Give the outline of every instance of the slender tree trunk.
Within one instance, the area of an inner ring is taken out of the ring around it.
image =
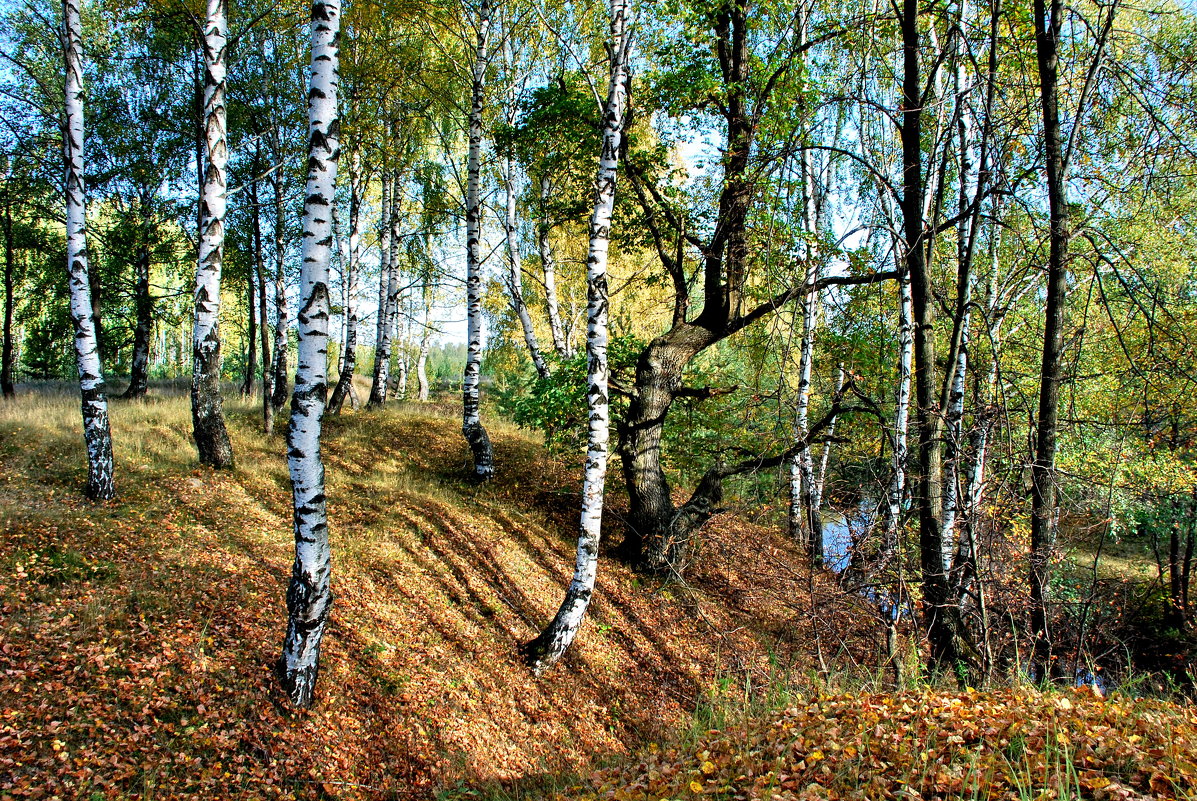
[[[256,282],[254,273],[251,269],[246,275],[247,295],[247,357],[244,377],[240,392],[243,398],[250,398],[253,394],[254,382],[258,368],[257,361],[257,320],[256,295]]]
[[[891,556],[897,551],[902,512],[902,503],[906,488],[906,468],[908,457],[908,437],[913,351],[913,335],[912,306],[909,277],[906,272],[899,280],[899,326],[898,383],[891,448],[892,452],[892,465],[883,519],[882,552],[885,557]]]
[[[551,242],[551,226],[548,219],[547,206],[553,192],[553,184],[547,176],[541,179],[540,192],[541,207],[544,215],[537,225],[537,241],[542,267],[547,312],[554,349],[561,358],[569,358],[571,355],[561,319],[556,281],[556,265]]]
[[[543,379],[549,376],[548,368],[542,355],[524,297],[522,283],[522,270],[517,247],[517,229],[515,176],[516,164],[513,155],[508,155],[505,160],[505,167],[503,176],[506,202],[504,226],[507,263],[507,283],[514,310],[520,322],[526,346],[530,357],[539,377]]]
[[[330,583],[331,563],[320,434],[328,386],[329,269],[334,241],[331,220],[339,152],[339,122],[337,114],[340,0],[314,0],[311,15],[311,66],[308,108],[310,137],[303,224],[304,228],[298,316],[299,348],[288,438],[288,465],[293,486],[295,559],[287,596],[288,626],[279,667],[283,686],[294,705],[305,708],[311,704],[318,674],[321,641],[333,599]]]
[[[380,269],[374,367],[372,385],[366,409],[371,409],[385,403],[389,381],[390,359],[390,330],[392,286],[395,282],[391,264],[392,257],[391,238],[392,227],[391,218],[393,211],[391,173],[385,168],[382,173],[382,187],[380,233]]]
[[[400,319],[396,321],[396,363],[395,396],[397,400],[405,400],[407,395],[409,355],[410,318],[406,312],[401,311],[399,315]],[[399,306],[410,305],[406,299]]]
[[[395,370],[391,379],[393,383],[393,393],[399,400],[406,395],[407,369],[404,329],[406,319],[403,309],[401,262],[400,256],[402,237],[401,226],[402,222],[403,182],[400,171],[396,168],[392,175],[392,201],[389,268],[388,301],[389,316],[388,325],[388,354],[395,356]]]
[[[221,343],[219,333],[220,288],[224,241],[224,223],[227,204],[227,170],[226,111],[225,104],[227,25],[225,0],[208,0],[204,36],[204,61],[205,65],[204,100],[207,160],[200,202],[202,223],[197,266],[193,342],[192,414],[194,438],[201,462],[219,469],[233,466],[233,453],[225,425],[220,392]]]
[[[99,269],[89,269],[89,291],[91,307],[91,315],[95,331],[97,351],[100,357],[102,365],[106,350],[103,321],[103,287],[100,281]]]
[[[807,443],[814,348],[819,306],[819,293],[817,283],[822,268],[814,244],[808,244],[806,250],[806,273],[804,280],[807,290],[802,300],[803,334],[801,343],[794,432],[796,442]],[[822,563],[822,525],[814,510],[814,482],[813,459],[809,444],[802,444],[791,464],[791,494],[789,516],[791,537],[804,546],[813,565]],[[816,233],[815,189],[814,178],[807,150],[803,148],[799,154],[802,206],[801,218],[804,231],[812,240]],[[805,14],[797,25],[799,41],[805,41]]]
[[[487,50],[490,33],[491,0],[481,0],[471,87],[471,108],[469,116],[466,218],[467,238],[467,357],[462,380],[463,404],[463,435],[470,447],[473,461],[473,476],[479,480],[487,480],[494,474],[493,451],[488,434],[480,419],[480,373],[482,349],[482,289],[480,169],[482,138],[482,120],[485,74],[488,62]]]
[[[914,377],[918,434],[920,563],[922,573],[924,622],[931,648],[929,666],[934,672],[954,668],[959,660],[957,644],[956,607],[948,602],[948,581],[943,565],[940,423],[935,374],[934,302],[924,236],[921,117],[923,104],[919,58],[920,37],[917,0],[903,0],[901,23],[903,47],[903,90],[901,138],[903,154],[903,194],[902,203],[907,271],[910,281],[914,328]]]
[[[416,368],[418,384],[418,400],[422,403],[429,401],[430,388],[427,373],[427,361],[430,350],[431,340],[431,321],[432,299],[431,274],[426,274],[424,280],[422,289],[423,319],[419,352]]]
[[[1036,439],[1036,452],[1032,467],[1031,557],[1030,561],[1031,629],[1034,640],[1032,671],[1038,677],[1045,678],[1051,650],[1051,640],[1047,613],[1052,553],[1055,542],[1055,459],[1057,443],[1057,424],[1063,343],[1064,305],[1066,300],[1070,225],[1066,194],[1066,180],[1058,106],[1057,79],[1057,52],[1061,31],[1063,8],[1061,0],[1050,0],[1050,16],[1044,0],[1034,0],[1037,63],[1040,83],[1050,228],[1046,307]]]
[[[275,259],[274,288],[276,319],[272,369],[273,375],[271,401],[272,413],[271,422],[267,429],[269,434],[273,427],[273,417],[283,408],[288,396],[288,337],[289,325],[286,292],[285,259],[286,254],[284,193],[282,169],[274,171],[271,179],[274,207],[274,255]],[[275,148],[281,158],[282,146]]]
[[[596,183],[594,208],[590,224],[590,238],[587,265],[588,293],[588,450],[584,473],[581,517],[575,571],[564,600],[552,622],[526,649],[528,662],[538,674],[556,662],[574,640],[593,593],[596,579],[609,440],[608,346],[608,314],[607,269],[610,226],[614,203],[618,162],[627,90],[628,28],[628,0],[611,0],[611,28],[613,59],[609,93],[604,113],[603,143]]]
[[[824,493],[825,485],[833,443],[831,439],[835,434],[837,417],[833,416],[827,428],[827,440],[824,444],[821,453],[819,470],[813,486],[811,502],[812,514],[816,516],[820,514]],[[846,375],[844,366],[841,362],[838,367],[835,389],[835,397],[841,397],[843,393]],[[821,525],[818,530],[820,546],[822,541],[822,530]]]
[[[5,240],[4,307],[2,357],[0,364],[0,395],[7,398],[15,396],[14,377],[14,349],[13,330],[15,275],[15,246],[12,229],[10,173],[4,180],[4,228]]]
[[[67,262],[70,293],[70,305],[80,386],[84,437],[88,460],[87,498],[110,499],[115,497],[113,451],[105,390],[92,312],[88,275],[84,173],[84,108],[82,46],[79,0],[63,0],[64,22],[65,104],[66,120],[63,132],[65,178]]]
[[[355,153],[349,163],[349,186],[350,194],[348,250],[345,260],[345,274],[346,292],[345,313],[346,317],[344,351],[340,374],[328,406],[328,413],[339,414],[345,398],[350,391],[356,366],[358,270],[361,235],[360,184],[361,178],[359,156]]]
[[[250,184],[248,190],[252,210],[251,221],[254,255],[254,274],[257,284],[257,295],[259,327],[259,335],[261,354],[263,418],[267,434],[272,432],[273,418],[271,400],[273,389],[273,373],[270,349],[270,334],[267,319],[267,298],[260,216],[261,210],[258,183],[255,179]]]
[[[148,203],[143,200],[135,268],[136,276],[135,294],[136,320],[129,385],[122,397],[129,399],[143,398],[147,394],[150,343],[153,325],[153,301],[150,290],[151,254],[153,227]]]

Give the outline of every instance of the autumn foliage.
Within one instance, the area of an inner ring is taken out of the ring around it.
[[[890,694],[851,694],[798,697],[786,710],[706,732],[684,748],[649,747],[639,760],[596,774],[591,785],[574,789],[567,796],[620,801],[699,798],[771,800],[931,798],[1094,799],[1197,798],[1197,711],[1166,702],[1117,697],[1106,700],[1086,690],[1058,694],[1024,689],[950,693],[929,690]]]

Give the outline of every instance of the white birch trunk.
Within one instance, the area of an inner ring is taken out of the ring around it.
[[[607,268],[611,219],[614,205],[619,150],[622,137],[627,90],[629,45],[628,0],[611,0],[611,31],[613,58],[609,92],[604,112],[603,141],[595,187],[595,202],[589,230],[590,236],[587,266],[588,296],[588,451],[585,465],[580,525],[575,572],[559,610],[549,625],[526,649],[528,663],[538,675],[556,662],[573,642],[593,594],[596,579],[609,440]]]
[[[282,409],[287,396],[288,331],[289,327],[285,269],[286,244],[285,237],[285,209],[283,195],[283,172],[276,169],[271,180],[275,211],[274,228],[274,253],[275,259],[274,282],[274,300],[276,319],[271,385],[271,416],[266,433],[271,433],[273,429],[273,414]],[[275,150],[281,155],[281,146]]]
[[[309,99],[309,155],[303,219],[303,251],[300,280],[299,345],[288,440],[288,464],[293,487],[296,558],[287,594],[288,628],[279,667],[284,687],[294,705],[305,707],[311,704],[318,673],[321,640],[332,602],[330,582],[331,564],[325,498],[324,473],[320,444],[321,426],[328,386],[329,268],[334,245],[331,216],[334,201],[339,144],[339,123],[337,113],[340,0],[314,0],[311,15],[311,65]]]
[[[504,185],[506,198],[504,227],[507,263],[508,263],[507,282],[514,309],[520,322],[528,352],[539,377],[543,379],[549,377],[549,371],[541,352],[525,300],[522,285],[522,271],[517,246],[517,231],[515,174],[516,166],[514,157],[508,155],[505,160]]]
[[[808,151],[804,148],[799,151],[799,163],[801,194],[801,220],[804,232],[807,236],[805,285],[807,292],[803,297],[803,337],[801,342],[794,430],[795,441],[802,444],[791,463],[789,525],[791,537],[805,548],[813,563],[820,564],[822,555],[821,521],[814,512],[813,499],[814,478],[812,453],[807,439],[813,358],[820,295],[816,288],[820,270],[818,254],[812,241],[816,233],[815,182]],[[801,14],[796,24],[798,43],[806,42],[806,14]]]
[[[371,391],[367,404],[368,410],[385,402],[389,378],[390,342],[389,327],[392,274],[391,267],[391,237],[392,189],[390,172],[384,169],[381,178],[380,263],[377,319],[376,325],[375,358]]]
[[[902,511],[901,507],[906,483],[905,468],[908,454],[907,443],[911,389],[913,346],[912,301],[909,277],[904,271],[899,280],[899,344],[898,387],[891,447],[892,451],[892,470],[888,487],[883,522],[882,554],[889,555],[895,553],[898,543],[898,532]]]
[[[224,420],[219,384],[221,356],[219,329],[220,290],[224,240],[224,223],[227,206],[227,130],[225,101],[226,75],[227,20],[224,0],[208,0],[204,34],[204,118],[207,158],[200,200],[201,227],[199,240],[194,303],[192,402],[193,434],[201,462],[217,468],[232,467],[233,455]]]
[[[564,359],[571,356],[561,320],[556,282],[556,265],[550,237],[551,231],[546,210],[544,217],[537,226],[537,241],[542,267],[546,304],[551,336],[554,348],[558,355]],[[548,201],[552,194],[552,184],[550,178],[546,177],[541,180],[540,194],[542,210],[546,209]]]
[[[957,224],[957,269],[969,269],[968,278],[964,283],[958,305],[962,310],[959,352],[953,365],[947,406],[945,410],[945,450],[943,492],[943,547],[944,569],[950,573],[956,552],[957,522],[962,512],[962,495],[960,489],[960,464],[963,433],[962,426],[970,331],[971,297],[973,284],[972,271],[965,266],[970,258],[969,241],[972,231],[971,215],[967,214],[973,195],[972,141],[974,125],[968,97],[972,88],[971,75],[965,64],[966,43],[958,42],[957,62],[954,77],[957,109],[958,201],[960,220]],[[966,0],[960,6],[960,31],[966,30],[968,4]]]
[[[359,156],[355,152],[349,162],[349,230],[343,259],[345,292],[344,302],[345,318],[345,335],[343,347],[343,357],[340,374],[328,406],[328,411],[336,415],[340,412],[345,397],[350,394],[356,362],[357,330],[358,326],[357,305],[361,234],[361,173]]]
[[[820,514],[829,462],[833,444],[830,439],[834,437],[838,415],[832,417],[827,426],[826,433],[827,440],[822,449],[819,470],[813,486],[811,502],[812,512],[815,516]],[[839,363],[834,396],[837,400],[842,396],[846,375],[844,365]]]
[[[88,464],[88,476],[85,491],[88,498],[107,500],[115,497],[113,454],[107,402],[90,296],[86,235],[86,205],[83,162],[84,156],[84,116],[81,20],[79,0],[64,0],[64,29],[63,34],[65,77],[64,85],[66,121],[63,131],[64,181],[66,209],[67,262],[70,296],[70,315],[74,326],[76,359],[80,385],[83,428]]]
[[[400,260],[402,213],[401,174],[397,169],[392,175],[392,205],[389,266],[390,272],[388,308],[390,313],[389,328],[390,343],[387,352],[396,355],[396,374],[394,378],[394,388],[396,397],[402,399],[406,394],[407,377],[406,322],[401,295],[402,276],[400,270]]]
[[[463,404],[463,435],[472,450],[473,476],[478,480],[488,480],[493,474],[493,451],[488,434],[480,419],[480,374],[482,343],[482,290],[480,173],[484,82],[488,59],[487,53],[490,31],[491,0],[481,0],[471,87],[471,109],[469,114],[466,216],[467,252],[467,357],[462,380]]]
[[[423,320],[419,354],[416,367],[418,386],[418,400],[422,403],[429,401],[429,385],[426,368],[431,342],[431,320],[432,298],[431,275],[425,274],[422,290]]]
[[[814,518],[812,502],[813,476],[813,460],[809,444],[803,444],[791,461],[789,524],[791,537],[804,547],[813,560],[817,562],[821,550],[816,530],[818,526]],[[808,431],[814,342],[818,311],[818,292],[814,288],[820,272],[816,257],[810,257],[804,282],[810,290],[803,298],[803,337],[801,343],[794,429],[795,443],[805,443]]]

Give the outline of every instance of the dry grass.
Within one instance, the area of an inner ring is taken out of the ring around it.
[[[318,705],[296,714],[278,697],[270,671],[284,628],[283,597],[291,563],[290,496],[282,435],[263,436],[255,403],[225,396],[237,467],[219,474],[195,464],[186,394],[172,386],[141,402],[112,401],[119,500],[95,505],[81,498],[84,469],[77,399],[42,388],[0,408],[0,797],[121,798],[430,797],[444,790],[498,783],[524,788],[660,738],[684,722],[718,677],[767,675],[779,664],[801,671],[811,668],[810,572],[789,546],[767,530],[725,519],[715,526],[691,587],[650,585],[611,559],[603,559],[599,592],[575,649],[552,675],[537,680],[521,665],[516,651],[554,612],[572,568],[577,476],[546,457],[536,441],[508,425],[490,422],[500,474],[484,487],[465,481],[467,452],[451,406],[399,405],[376,414],[351,412],[327,421],[326,452],[336,603],[324,650]],[[867,659],[870,632],[827,632],[824,648]]]

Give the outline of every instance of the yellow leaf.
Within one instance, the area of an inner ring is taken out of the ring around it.
[[[824,754],[821,751],[817,750],[808,755],[807,759],[812,761],[816,761],[821,760],[825,758]]]
[[[690,782],[689,789],[694,793],[699,793],[702,791],[702,787],[701,783],[696,780]]]
[[[709,761],[704,761],[701,766],[701,769],[704,774],[709,774],[715,771],[716,767],[715,764]]]

